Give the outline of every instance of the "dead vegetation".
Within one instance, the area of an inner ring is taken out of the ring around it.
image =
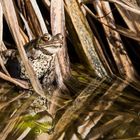
[[[4,64],[2,56],[0,54],[0,63],[1,67],[0,76],[1,80],[0,85],[0,108],[1,112],[0,117],[0,140],[21,140],[23,139],[28,140],[32,139],[43,140],[55,140],[59,139],[68,140],[94,140],[99,139],[110,140],[115,139],[120,140],[131,139],[140,139],[139,114],[140,116],[140,99],[139,95],[140,89],[139,77],[140,75],[139,71],[140,35],[140,5],[139,0],[0,0],[0,51],[9,49],[13,47],[17,49],[24,64],[27,72],[29,76],[30,82],[13,78],[9,74]],[[57,87],[51,95],[46,94],[35,74],[29,62],[23,46],[28,42],[48,32],[53,35],[60,33],[64,36],[64,42],[61,51],[57,54],[56,77]],[[25,114],[27,109],[36,97],[37,95],[47,99],[49,103],[48,111],[32,116]],[[33,92],[33,96],[24,100],[22,105],[18,106],[18,100],[22,98],[32,86]]]

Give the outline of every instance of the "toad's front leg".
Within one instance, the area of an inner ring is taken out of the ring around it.
[[[52,85],[55,79],[55,72],[53,71],[47,71],[49,72],[45,74],[42,80],[42,84],[44,88],[47,88]]]
[[[2,58],[4,65],[5,65],[8,72],[12,77],[16,78],[20,78],[20,73],[21,69],[19,59],[18,61],[17,55],[18,51],[14,49],[7,49],[9,50],[1,51],[0,50],[0,54]]]

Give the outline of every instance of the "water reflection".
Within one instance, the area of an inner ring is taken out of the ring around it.
[[[69,93],[60,89],[55,90],[53,94],[55,94],[49,98],[53,101],[49,103],[47,110],[33,115],[26,113],[28,108],[33,101],[36,96],[31,97],[24,100],[21,106],[18,105],[19,100],[25,93],[19,96],[19,92],[12,86],[8,84],[7,87],[3,84],[4,85],[3,89],[5,89],[1,94],[1,105],[0,107],[1,111],[0,118],[1,122],[0,129],[0,135],[1,139],[5,139],[10,140],[11,138],[16,139],[37,139],[36,137],[44,132],[46,138],[52,140],[58,139],[63,136],[63,139],[66,140],[80,139],[87,140],[101,139],[105,140],[120,139],[140,139],[140,107],[139,88],[134,86],[133,84],[116,77],[110,78],[106,77],[102,78],[92,77],[89,76],[83,72],[79,71],[73,71],[73,77],[68,80],[65,84],[69,90]],[[55,109],[55,113],[50,113],[52,108]],[[59,96],[55,93],[60,93]]]

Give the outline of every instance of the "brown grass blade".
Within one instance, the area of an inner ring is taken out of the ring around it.
[[[29,89],[29,84],[26,82],[18,79],[18,80],[15,79],[8,76],[1,72],[0,73],[0,78],[1,78],[12,83],[21,87],[25,89]]]
[[[3,44],[2,46],[3,42],[2,40],[3,38],[3,12],[2,7],[0,2],[0,49],[2,52],[3,48]],[[9,74],[4,65],[4,63],[0,55],[0,64],[4,72],[8,75],[9,75]]]
[[[83,6],[86,10],[93,18],[97,20],[104,25],[110,28],[115,31],[116,31],[120,34],[124,36],[132,39],[136,41],[140,42],[140,35],[139,34],[134,32],[134,31],[130,26],[130,29],[125,28],[119,25],[115,24],[115,28],[104,22],[103,22],[100,20],[102,17],[97,16],[93,14],[91,10],[85,5],[83,3]]]
[[[51,4],[49,0],[42,0],[42,1],[47,9],[48,9],[49,11],[50,7]]]
[[[120,36],[117,31],[112,30],[104,25],[103,24],[104,32],[105,30],[107,40],[111,51],[117,66],[119,73],[121,77],[127,78],[127,77],[133,80],[135,79],[135,73],[136,73],[134,68],[132,67],[132,63],[127,53],[121,40]],[[99,16],[102,17],[111,11],[111,9],[108,2],[105,2],[97,0],[95,5],[94,3],[94,6]],[[114,28],[116,28],[114,22],[115,24],[115,21],[112,13],[109,14],[109,15],[104,18],[100,18],[101,22],[105,22],[105,23]]]
[[[0,65],[2,68],[2,69],[5,73],[6,74],[10,77],[10,75],[7,70],[5,66],[1,56],[0,57]]]
[[[92,70],[92,72],[101,77],[103,77],[108,74],[107,73],[102,64],[99,58],[95,49],[98,44],[96,43],[95,38],[91,30],[86,18],[85,17],[80,8],[80,7],[79,3],[75,0],[70,0],[72,1],[66,0],[65,1],[66,9],[69,16],[69,18],[67,15],[67,19],[70,18],[68,22],[69,30],[70,35],[71,33],[71,38],[74,42],[74,46],[76,47],[77,53],[81,59],[85,64],[87,68],[87,70]],[[76,33],[73,32],[76,31]],[[71,24],[70,22],[71,20]]]
[[[68,55],[67,50],[66,40],[65,29],[65,20],[64,9],[64,5],[63,0],[52,0],[51,3],[51,26],[52,34],[55,35],[55,34],[60,33],[62,34],[64,38],[63,42],[63,46],[61,50],[59,51],[57,57],[58,55],[58,59],[60,66],[59,66],[61,70],[60,72],[62,73],[62,77],[63,79],[67,79],[69,77],[70,73],[70,68]],[[58,71],[57,73],[59,74]]]
[[[44,35],[44,33],[48,33],[48,31],[46,27],[46,25],[43,18],[40,10],[36,1],[37,0],[30,0],[32,6],[35,13],[36,17],[37,18],[41,29],[43,33]]]
[[[1,44],[3,33],[3,12],[1,4],[0,5],[0,46]]]
[[[21,12],[19,12],[21,18],[24,23],[27,33],[29,37],[29,40],[31,40],[35,37],[34,36],[28,24],[28,23]]]
[[[2,42],[3,36],[3,12],[2,7],[0,2],[0,51],[4,50],[5,49],[7,48],[3,46],[3,40]],[[10,76],[8,72],[5,67],[4,63],[1,56],[0,57],[0,64],[4,72],[9,76]]]
[[[29,13],[25,13],[28,15],[28,19],[27,19],[31,29],[35,36],[40,36],[44,33],[48,33],[48,31],[46,27],[45,23],[39,8],[36,2],[37,1],[31,0],[33,1],[27,0],[23,1],[25,2],[25,4],[24,8],[25,12],[29,11],[27,12]]]
[[[4,103],[0,103],[0,110],[4,108],[9,105],[11,105],[9,104],[21,98],[25,93],[21,93],[23,94],[20,94],[15,97],[11,99],[9,99],[11,100]]]
[[[140,19],[139,15],[136,14],[127,10],[128,9],[125,9],[122,7],[116,4],[115,4],[123,19],[128,26],[130,30],[135,31],[133,32],[139,33],[140,29],[140,22],[139,24]]]
[[[121,1],[115,0],[100,0],[102,1],[106,1],[111,2],[117,4],[121,6],[127,10],[128,10],[136,14],[140,15],[140,8],[134,5],[127,0],[119,0]]]

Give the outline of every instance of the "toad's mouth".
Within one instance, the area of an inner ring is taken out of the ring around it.
[[[37,48],[37,49],[41,51],[45,54],[47,55],[51,55],[57,53],[60,49],[61,47],[62,49],[63,41],[61,40],[57,40],[53,41],[49,41],[44,44],[46,45],[42,44],[39,44]]]
[[[46,41],[45,44],[38,44],[40,45],[37,47],[42,48],[44,49],[49,47],[56,48],[61,48],[62,44],[63,46],[63,41],[61,40],[53,40],[49,41]]]
[[[59,51],[61,47],[60,48],[56,47],[58,48],[54,47],[50,47],[46,48],[38,48],[38,50],[39,50],[43,53],[47,55],[51,55],[55,54]]]

